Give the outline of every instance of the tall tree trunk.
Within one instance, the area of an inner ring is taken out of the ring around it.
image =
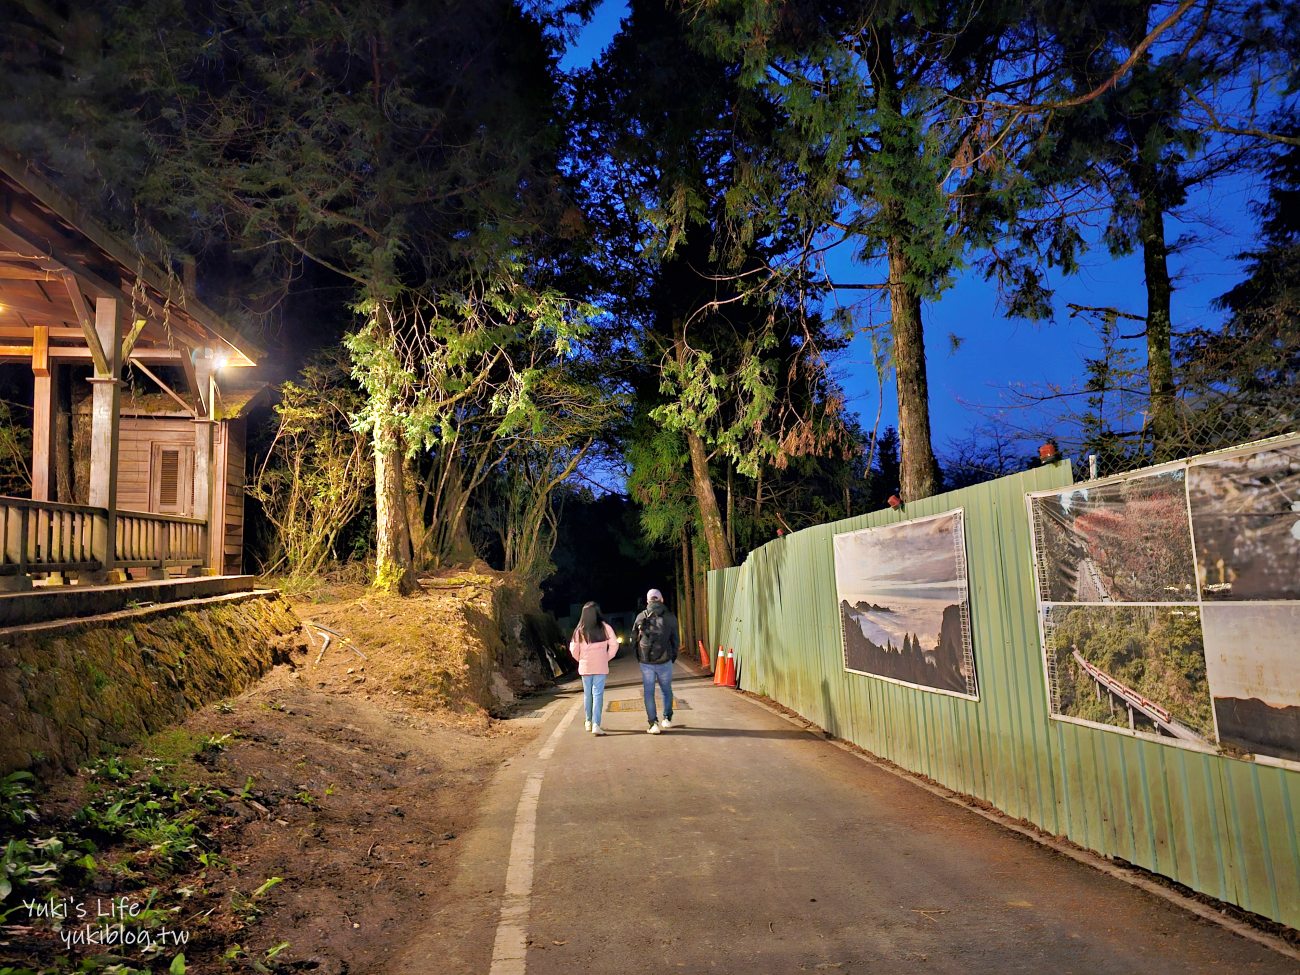
[[[693,580],[689,548],[689,531],[684,529],[681,542],[681,570],[683,601],[678,607],[679,620],[682,626],[682,645],[686,647],[693,645],[695,637]]]
[[[907,258],[899,241],[890,241],[888,246],[893,347],[899,415],[900,461],[900,487],[904,501],[916,501],[933,495],[937,489],[937,467],[931,443],[931,430],[928,405],[928,384],[920,296],[908,282],[911,276]]]
[[[889,267],[889,286],[899,419],[900,455],[900,488],[904,501],[916,501],[933,495],[937,489],[937,468],[932,448],[920,288],[916,285],[919,277],[906,251],[907,237],[917,218],[908,214],[908,205],[916,205],[916,188],[908,183],[906,169],[900,169],[899,185],[892,185],[893,179],[887,175],[882,205],[888,236],[886,244]],[[880,152],[886,159],[897,159],[901,168],[921,150],[919,130],[905,120],[907,109],[900,91],[900,75],[894,56],[892,33],[887,27],[873,33],[867,44],[871,81],[876,91],[877,113],[881,119]]]
[[[693,432],[687,430],[686,435],[691,460],[693,490],[701,513],[701,524],[709,550],[710,566],[713,570],[732,566],[732,556],[728,544],[718,503],[709,473],[707,455],[703,439]]]
[[[734,561],[736,551],[734,521],[734,465],[728,460],[727,467],[726,496],[726,537],[729,550]]]
[[[675,600],[672,605],[678,609],[679,617],[682,612],[682,607],[686,606],[685,583],[682,574],[682,569],[681,565],[674,565],[674,586]]]
[[[435,512],[437,521],[433,561],[438,567],[469,565],[474,561],[476,554],[468,532],[467,513],[472,491],[462,472],[458,456],[453,452],[445,458],[443,471],[439,485],[440,494]]]
[[[413,568],[413,555],[407,515],[403,460],[400,434],[391,420],[381,420],[376,423],[374,437],[377,542],[375,587],[405,595],[416,589]]]
[[[691,549],[693,570],[691,578],[694,588],[693,605],[696,634],[703,634],[707,639],[709,634],[708,617],[707,571],[695,554],[693,545]]]
[[[431,567],[428,555],[428,539],[434,527],[426,516],[427,498],[427,480],[421,477],[414,464],[408,458],[404,463],[404,476],[407,524],[412,552],[412,562],[414,570],[421,571]]]
[[[51,369],[59,370],[60,374],[57,385],[58,397],[55,431],[56,498],[61,503],[75,503],[75,484],[73,464],[73,409],[71,368],[52,364]]]
[[[1146,337],[1150,427],[1153,439],[1154,460],[1171,460],[1176,452],[1175,388],[1172,363],[1172,324],[1171,305],[1172,287],[1168,266],[1168,246],[1166,238],[1163,207],[1159,192],[1156,164],[1141,153],[1134,180],[1139,196],[1139,225],[1144,264],[1147,305]]]

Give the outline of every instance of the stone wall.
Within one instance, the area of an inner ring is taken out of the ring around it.
[[[127,610],[86,619],[0,630],[0,775],[16,769],[72,768],[104,751],[125,746],[183,719],[190,710],[241,691],[296,648],[306,645],[299,620],[278,592],[257,592]]]

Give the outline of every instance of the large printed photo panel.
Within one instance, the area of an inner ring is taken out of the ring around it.
[[[1214,716],[1207,674],[1206,655],[1199,611],[1196,606],[1112,605],[1051,605],[1044,607],[1044,631],[1053,715],[1144,732],[1207,746],[1215,742]]]
[[[1042,603],[1098,603],[1195,602],[1197,598],[1195,565],[1191,542],[1184,469],[1178,469],[1080,487],[1031,498],[1031,510],[1036,543],[1039,598]]]
[[[1204,637],[1209,680],[1221,743],[1247,752],[1300,763],[1300,602],[1206,604],[1203,610]]]
[[[1028,495],[1050,711],[1053,718],[1116,728],[1186,746],[1279,765],[1300,766],[1300,438],[1291,436],[1072,488]]]
[[[1203,599],[1208,602],[1251,600],[1300,600],[1300,445],[1291,445],[1191,465],[1188,474],[1188,492]]]
[[[833,544],[845,670],[944,693],[976,699],[978,691],[969,621],[969,603],[962,510],[937,516],[834,536]]]

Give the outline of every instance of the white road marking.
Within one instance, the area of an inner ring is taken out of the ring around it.
[[[577,703],[562,719],[537,754],[537,766],[526,778],[517,810],[500,917],[495,940],[489,975],[524,975],[526,968],[527,938],[526,925],[529,915],[534,863],[536,815],[544,772],[544,765],[554,753],[560,738],[580,710]]]

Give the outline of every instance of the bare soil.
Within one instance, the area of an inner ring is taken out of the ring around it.
[[[335,593],[319,604],[295,607],[343,634],[325,647],[318,634],[312,649],[273,671],[242,695],[193,714],[183,725],[155,736],[123,760],[134,772],[130,788],[144,788],[162,761],[160,796],[179,787],[220,790],[196,812],[198,849],[164,863],[139,837],[99,843],[96,868],[78,884],[60,883],[56,892],[75,904],[96,905],[120,897],[163,913],[167,927],[186,931],[185,964],[189,972],[304,971],[357,974],[386,972],[384,960],[413,929],[443,906],[460,838],[474,821],[480,792],[500,765],[534,737],[537,722],[493,719],[488,704],[512,696],[486,658],[502,652],[488,608],[492,585],[482,579],[434,586],[412,600],[383,599],[361,591]],[[26,917],[21,909],[0,928],[0,973],[8,963],[39,972],[165,972],[174,961],[175,948],[149,956],[133,948],[67,950],[49,920]],[[54,784],[42,803],[40,826],[49,834],[87,835],[74,813],[106,788],[104,778],[82,775]],[[73,914],[62,929],[86,925]]]

